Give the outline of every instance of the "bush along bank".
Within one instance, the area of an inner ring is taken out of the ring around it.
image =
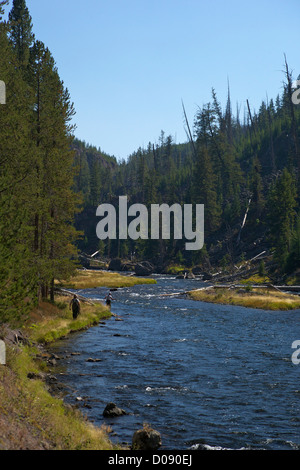
[[[70,299],[62,298],[54,303],[42,302],[38,308],[31,312],[30,318],[22,329],[13,331],[6,326],[2,326],[0,334],[6,345],[6,365],[0,365],[0,450],[111,450],[116,447],[109,440],[108,431],[105,427],[99,428],[88,422],[84,416],[76,409],[65,404],[61,398],[53,395],[53,389],[51,383],[51,375],[44,346],[75,331],[81,330],[97,324],[104,318],[108,318],[111,314],[103,304],[91,304],[85,303],[82,307],[80,316],[74,321],[68,307]]]

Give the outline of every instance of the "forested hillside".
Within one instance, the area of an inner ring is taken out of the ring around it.
[[[280,275],[297,270],[300,258],[300,228],[298,216],[299,188],[299,140],[300,106],[292,103],[293,87],[293,78],[286,59],[282,57],[284,68],[283,78],[284,84],[282,95],[272,99],[262,101],[258,111],[251,110],[251,104],[245,99],[246,107],[243,117],[240,116],[240,106],[233,112],[229,88],[227,101],[224,107],[218,100],[216,90],[212,90],[211,102],[198,109],[193,122],[189,124],[183,105],[183,111],[188,139],[186,144],[175,144],[172,137],[162,131],[156,143],[149,142],[147,148],[140,148],[125,161],[116,163],[96,156],[88,162],[90,176],[80,189],[85,192],[86,205],[80,220],[89,214],[90,229],[86,226],[85,249],[91,253],[96,250],[109,257],[127,257],[134,254],[137,259],[147,259],[163,266],[174,262],[188,267],[199,265],[206,269],[213,267],[229,267],[264,251],[275,261],[274,269]],[[94,229],[97,223],[96,208],[99,203],[109,202],[117,206],[120,195],[127,195],[130,203],[143,203],[148,207],[152,204],[205,204],[205,247],[199,251],[185,251],[184,240],[120,240],[98,241]],[[94,197],[95,178],[100,180],[98,193],[99,197]],[[101,167],[99,174],[94,170],[96,160]],[[90,150],[81,147],[82,156]]]

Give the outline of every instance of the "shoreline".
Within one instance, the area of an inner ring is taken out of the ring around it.
[[[52,344],[60,339],[68,337],[73,333],[82,331],[97,325],[103,320],[116,316],[104,303],[81,297],[82,303],[81,313],[75,321],[69,308],[69,301],[72,294],[64,292],[64,295],[56,295],[56,301],[43,300],[37,307],[33,308],[26,323],[18,329],[5,325],[0,328],[0,337],[6,343],[6,365],[0,366],[0,426],[3,431],[0,436],[0,450],[127,450],[111,442],[109,438],[110,429],[105,426],[98,427],[89,422],[80,409],[66,404],[61,396],[59,382],[55,376],[55,356],[49,352]],[[92,273],[94,279],[90,279],[90,272],[76,276],[76,282],[72,279],[72,289],[76,289],[100,287],[115,288],[130,287],[137,284],[155,284],[155,280],[122,275],[118,273]],[[84,286],[80,284],[83,276]]]
[[[0,427],[6,431],[0,437],[0,450],[19,450],[24,449],[41,450],[127,450],[112,443],[109,439],[110,429],[95,426],[85,418],[80,409],[66,404],[61,396],[60,384],[55,375],[55,355],[51,353],[51,344],[60,339],[68,337],[74,332],[82,331],[97,325],[107,318],[118,317],[101,302],[83,297],[81,315],[74,321],[69,306],[69,300],[72,294],[64,291],[64,295],[57,297],[55,302],[44,301],[32,311],[29,320],[21,330],[10,331],[10,339],[5,338],[4,327],[1,336],[7,343],[7,366],[0,366],[0,382],[4,385],[0,391]],[[236,305],[267,310],[292,310],[300,307],[300,296],[279,292],[276,287],[266,286],[251,286],[247,283],[236,287],[216,285],[204,287],[184,293],[196,301],[212,302],[221,304]],[[121,275],[117,273],[109,273],[116,289],[123,286],[116,284],[119,277],[131,279],[132,285],[144,283],[144,279]],[[148,283],[157,283],[152,279],[147,279]],[[75,289],[81,290],[78,286],[72,285]],[[22,437],[16,440],[15,435]]]
[[[275,286],[254,286],[249,284],[233,285],[216,285],[205,287],[187,292],[187,295],[193,300],[198,301],[251,308],[275,311],[288,311],[300,309],[300,297],[295,294],[291,294],[283,292]],[[288,291],[288,286],[286,286]]]
[[[82,317],[79,322],[74,321],[67,305],[62,309],[62,301],[58,304],[42,303],[32,314],[31,322],[24,328],[17,330],[11,330],[7,327],[3,332],[6,349],[7,362],[5,366],[0,366],[0,380],[2,384],[0,391],[0,425],[3,432],[0,437],[0,450],[112,450],[116,448],[109,440],[108,431],[105,427],[97,427],[87,420],[79,410],[66,404],[61,396],[59,384],[54,372],[55,358],[49,351],[52,342],[70,335],[76,331],[81,331],[96,325],[102,318],[106,318],[111,315],[103,306],[91,315],[91,311],[83,311]],[[52,327],[44,328],[48,320]],[[38,316],[41,320],[38,326]],[[96,307],[90,305],[88,309]]]
[[[131,274],[127,275],[116,271],[110,271],[90,270],[87,269],[83,270],[77,270],[76,275],[71,278],[71,279],[55,283],[56,287],[58,287],[80,290],[99,287],[114,288],[118,288],[131,287],[135,285],[146,284],[157,284],[156,280],[150,277],[147,278],[135,276]]]

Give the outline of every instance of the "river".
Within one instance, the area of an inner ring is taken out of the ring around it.
[[[114,294],[112,309],[123,321],[118,321],[113,317],[97,326],[56,343],[52,350],[63,358],[59,362],[59,381],[67,385],[66,401],[85,405],[82,409],[89,419],[97,425],[106,424],[113,428],[111,440],[116,443],[130,443],[134,432],[146,422],[161,433],[163,450],[210,449],[235,449],[300,450],[300,366],[291,361],[293,341],[300,339],[300,311],[276,312],[198,302],[181,297],[166,297],[161,294],[190,290],[202,284],[195,280],[181,280],[162,275],[156,276],[157,284],[118,289]],[[108,402],[114,402],[129,414],[109,419],[103,417],[103,410]],[[102,300],[108,289],[97,288],[80,291],[83,296]],[[99,359],[99,362],[87,362],[88,358]],[[76,397],[83,397],[83,402],[76,402]]]

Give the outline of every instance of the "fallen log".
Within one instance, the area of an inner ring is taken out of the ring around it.
[[[68,297],[71,296],[73,297],[75,293],[62,288],[55,288],[54,291],[60,294]],[[89,299],[83,296],[76,293],[77,297],[84,303],[89,303],[90,305],[94,305],[96,304]]]
[[[260,253],[259,254],[252,258],[247,262],[251,263],[253,261],[266,253],[266,251],[264,251]]]
[[[256,289],[273,289],[279,292],[285,291],[286,292],[296,293],[300,293],[300,286],[281,286],[276,286],[272,284],[268,284],[260,285],[251,284],[250,287]],[[216,284],[216,285],[195,289],[194,291],[206,290],[211,289],[244,289],[248,287],[248,285],[246,284]]]
[[[189,293],[187,292],[173,292],[175,293],[163,294],[158,295],[158,297],[166,297],[175,296],[182,295],[186,295]]]
[[[287,286],[272,286],[275,288],[282,290],[294,292],[300,292],[300,286],[291,286],[285,285]]]
[[[160,294],[159,297],[166,297],[182,295],[187,295],[191,292],[189,291],[185,291],[181,292],[177,292],[166,294]],[[206,287],[197,288],[199,289],[195,289],[192,291],[197,291],[211,289],[215,287],[213,286],[204,286]]]

